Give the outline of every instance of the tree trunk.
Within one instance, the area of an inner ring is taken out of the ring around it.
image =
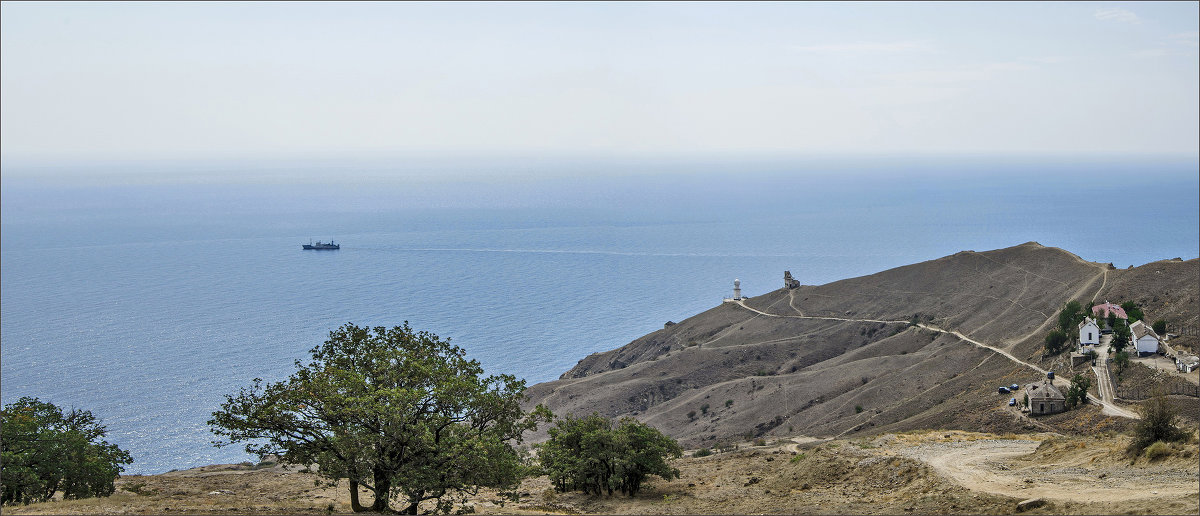
[[[349,482],[350,486],[350,501],[353,512],[365,512],[366,510],[360,503],[358,489],[359,485],[357,481],[351,478]]]
[[[409,497],[410,505],[404,509],[403,514],[407,514],[414,515],[418,514],[419,504],[423,497],[424,493],[423,491]]]
[[[375,512],[384,513],[389,512],[390,481],[383,472],[376,471],[374,475],[375,497],[371,510]]]

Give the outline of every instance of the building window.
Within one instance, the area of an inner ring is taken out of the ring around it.
[[[1044,413],[1045,411],[1045,405],[1044,403],[1040,403],[1039,406],[1039,413]]]

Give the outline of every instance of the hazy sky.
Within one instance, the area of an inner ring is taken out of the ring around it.
[[[621,3],[62,3],[4,2],[2,8],[2,153],[5,160],[264,158],[462,154],[592,155],[878,153],[1197,153],[1200,128],[1197,2],[1157,3]]]

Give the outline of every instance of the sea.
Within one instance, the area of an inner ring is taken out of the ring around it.
[[[803,284],[822,284],[970,250],[983,251],[1035,241],[1122,268],[1162,259],[1200,256],[1200,170],[1196,156],[1038,157],[882,157],[867,158],[717,159],[536,159],[213,163],[5,164],[0,197],[0,398],[5,405],[25,396],[93,412],[107,426],[107,439],[133,454],[127,474],[152,474],[204,465],[256,460],[238,446],[216,448],[207,422],[226,396],[258,379],[281,381],[341,324],[392,326],[407,322],[460,345],[491,374],[509,373],[532,384],[555,379],[590,353],[604,351],[718,305],[739,278],[746,296],[779,289],[786,269]],[[342,246],[338,251],[303,251],[300,244],[333,239]]]

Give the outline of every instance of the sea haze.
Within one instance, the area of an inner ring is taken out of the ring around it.
[[[1035,241],[1120,267],[1200,254],[1197,160],[1183,159],[1062,160],[936,159],[830,161],[615,162],[506,162],[493,173],[486,162],[416,171],[383,163],[359,167],[241,169],[228,165],[219,173],[119,169],[5,170],[0,237],[3,404],[30,395],[62,406],[89,409],[109,426],[109,439],[134,454],[129,473],[155,473],[207,464],[251,460],[240,448],[214,449],[206,421],[224,398],[257,377],[278,381],[342,323],[391,326],[404,322],[449,338],[494,373],[510,373],[534,383],[553,379],[590,353],[609,349],[716,305],[740,277],[745,294],[756,295],[781,287],[784,269],[806,284],[818,284],[948,255],[964,249],[987,250]],[[299,244],[333,238],[343,245],[340,251],[302,251]]]

